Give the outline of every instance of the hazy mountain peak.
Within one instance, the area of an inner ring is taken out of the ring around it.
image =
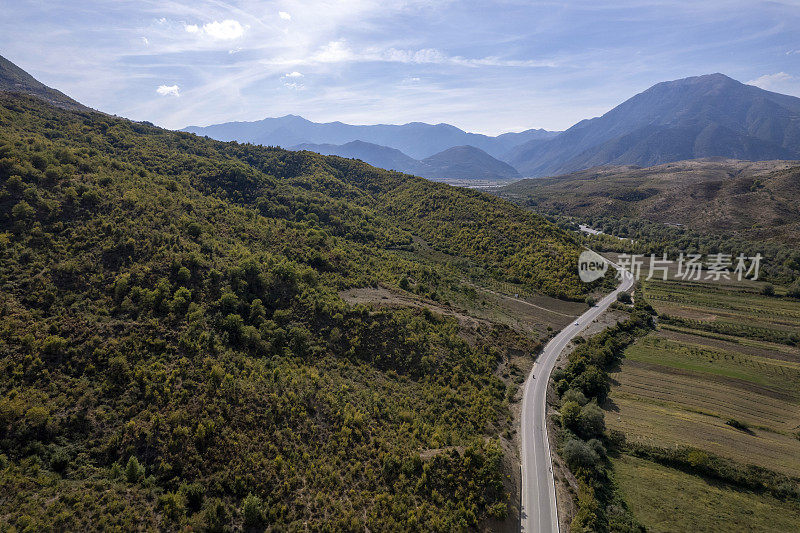
[[[650,166],[673,161],[718,156],[749,160],[800,159],[800,99],[767,91],[741,83],[723,74],[715,73],[659,83],[629,99],[600,117],[582,121],[549,141],[531,141],[515,148],[503,158],[514,166],[525,176],[554,175],[605,164]]]

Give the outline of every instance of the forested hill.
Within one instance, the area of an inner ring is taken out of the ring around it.
[[[493,373],[501,355],[485,338],[464,340],[455,321],[413,308],[373,311],[348,305],[337,294],[337,290],[380,283],[437,300],[482,277],[518,282],[547,293],[578,298],[585,290],[576,277],[577,243],[548,222],[494,197],[373,168],[357,161],[209,140],[95,113],[63,111],[28,96],[0,94],[0,470],[0,521],[20,529],[220,529],[270,525],[273,529],[422,530],[452,531],[506,516],[508,502],[500,441],[512,422],[505,384]],[[415,250],[419,239],[460,258],[449,267],[425,261]]]

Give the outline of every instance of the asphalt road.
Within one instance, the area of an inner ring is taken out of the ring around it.
[[[629,290],[633,285],[633,277],[626,273],[619,287],[582,315],[574,320],[551,340],[537,359],[524,385],[521,425],[522,437],[522,490],[521,531],[529,533],[559,532],[557,511],[555,487],[546,422],[546,394],[550,375],[560,354],[573,337],[577,335],[615,301],[619,292]]]

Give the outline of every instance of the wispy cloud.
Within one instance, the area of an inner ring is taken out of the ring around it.
[[[171,127],[297,113],[316,120],[346,120],[360,122],[450,122],[473,131],[497,132],[530,127],[566,128],[578,120],[601,114],[631,95],[659,81],[718,71],[781,92],[800,95],[800,65],[794,28],[800,27],[800,10],[796,3],[743,0],[698,2],[687,0],[575,0],[539,3],[522,0],[487,0],[483,3],[421,0],[146,0],[110,3],[99,0],[54,0],[50,2],[6,2],[0,22],[0,51],[42,80],[94,108]],[[163,99],[152,92],[166,80]]]
[[[793,95],[800,95],[800,79],[785,72],[780,72],[772,74],[767,74],[746,82],[747,84],[756,86],[766,90]]]

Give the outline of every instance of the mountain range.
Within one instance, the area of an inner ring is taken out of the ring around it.
[[[538,129],[532,129],[517,133],[506,133],[495,137],[467,132],[449,124],[430,124],[416,122],[400,125],[351,125],[340,122],[316,123],[294,114],[276,118],[269,118],[252,122],[231,122],[203,127],[191,126],[181,130],[219,140],[246,142],[256,144],[289,147],[305,143],[318,144],[345,144],[356,140],[394,148],[415,159],[422,159],[456,146],[469,145],[481,149],[493,157],[498,157],[523,143],[534,140],[551,138],[559,133]]]
[[[303,143],[290,149],[297,150],[307,150],[326,155],[334,155],[362,160],[374,166],[416,175],[435,180],[480,180],[491,181],[520,179],[520,174],[510,165],[493,157],[481,149],[468,145],[452,147],[420,160],[415,159],[396,149],[362,141],[352,141],[343,145]]]
[[[509,164],[523,177],[538,177],[561,174],[606,164],[648,166],[695,158],[720,157],[750,160],[800,159],[800,98],[779,94],[741,83],[727,76],[718,73],[660,83],[629,99],[600,117],[582,121],[562,133],[536,129],[492,137],[466,132],[448,124],[431,125],[417,122],[403,125],[352,126],[338,122],[320,124],[292,115],[253,122],[234,122],[204,127],[189,127],[184,130],[222,140],[234,140],[269,145],[293,146],[361,159],[371,164],[433,177],[440,173],[428,171],[417,163],[456,146],[471,146],[484,151],[488,156]],[[443,167],[464,177],[487,176],[486,165],[497,170],[504,168],[473,151],[459,150],[442,155],[464,158]],[[514,179],[506,170],[505,178],[493,179]]]

